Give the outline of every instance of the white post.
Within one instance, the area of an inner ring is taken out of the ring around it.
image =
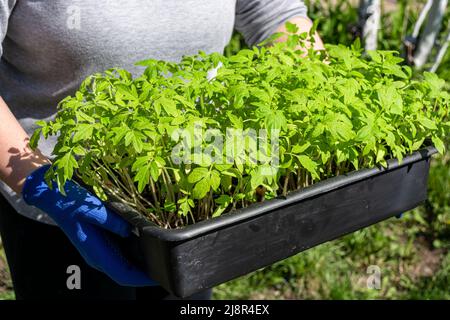
[[[431,7],[433,2],[433,0],[428,0],[424,7],[423,7],[415,24],[412,36],[413,39],[417,39],[417,38],[419,35],[421,27],[426,18]]]
[[[427,61],[430,54],[435,44],[438,35],[441,28],[442,21],[448,1],[449,0],[433,0],[429,13],[427,21],[423,31],[420,36],[418,45],[414,55],[414,63],[417,68],[422,68]]]
[[[435,61],[433,65],[430,69],[430,72],[436,72],[436,71],[438,68],[443,59],[448,48],[450,43],[450,28],[449,26],[449,30],[445,39],[436,57]]]
[[[364,43],[364,47],[366,51],[373,50],[377,50],[377,43],[378,31],[380,28],[381,8],[380,4],[380,0],[360,0],[359,14],[360,16],[360,24],[362,27],[362,36]]]

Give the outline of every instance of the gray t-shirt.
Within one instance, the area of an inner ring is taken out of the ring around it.
[[[229,41],[234,28],[241,32],[248,44],[255,45],[273,34],[278,26],[294,16],[306,16],[307,10],[302,1],[295,0],[89,0],[0,0],[0,94],[30,136],[36,127],[34,123],[39,119],[50,119],[55,115],[57,103],[65,97],[74,93],[81,83],[88,75],[114,67],[127,68],[134,76],[142,72],[142,67],[133,66],[136,61],[150,58],[177,61],[184,55],[196,54],[200,49],[206,52],[222,52]],[[0,191],[19,213],[43,222],[53,223],[44,213],[37,209],[26,205],[20,197],[0,181]],[[40,141],[39,146],[43,153],[50,156],[55,140]]]

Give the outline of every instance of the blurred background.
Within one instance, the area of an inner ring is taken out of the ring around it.
[[[401,219],[393,218],[347,236],[311,249],[271,266],[217,287],[214,294],[215,299],[450,299],[450,152],[443,156],[436,156],[433,160],[429,180],[429,199],[421,206],[404,214]],[[450,49],[447,50],[450,40],[450,13],[447,0],[419,0],[415,1],[399,0],[338,0],[316,1],[306,1],[311,19],[319,21],[318,29],[325,43],[350,45],[359,37],[365,49],[397,50],[414,69],[414,77],[420,78],[423,71],[435,72],[447,81],[446,90],[450,90]],[[0,299],[15,299],[3,250],[0,241]],[[236,32],[224,53],[230,56],[245,47],[242,37]],[[445,142],[450,148],[450,138]]]

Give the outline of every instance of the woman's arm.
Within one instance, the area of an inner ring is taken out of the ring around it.
[[[25,178],[32,172],[39,167],[50,162],[39,150],[33,151],[28,147],[29,137],[23,129],[2,98],[0,96],[0,179],[5,182],[8,186],[16,192],[20,193],[22,189]]]
[[[298,29],[298,34],[307,32],[308,34],[313,25],[312,21],[306,17],[295,17],[288,20],[291,23],[297,25]],[[324,45],[318,33],[315,31],[314,40],[314,50],[325,50]],[[287,31],[284,23],[278,27],[276,31],[282,33],[287,33]],[[287,36],[283,36],[276,39],[276,42],[283,42],[287,40]],[[311,43],[308,41],[305,42],[307,49],[311,47]]]
[[[43,166],[51,162],[37,150],[33,152],[28,145],[29,138],[0,96],[0,178],[4,181],[15,191],[22,194],[26,203],[40,209],[49,215],[57,225],[61,228],[89,265],[103,272],[122,286],[144,286],[157,285],[145,273],[128,261],[106,230],[126,238],[131,234],[131,227],[129,223],[119,216],[105,207],[101,201],[87,190],[72,181],[68,181],[64,186],[66,193],[63,197],[54,183],[52,189],[45,183],[44,176],[49,166]]]

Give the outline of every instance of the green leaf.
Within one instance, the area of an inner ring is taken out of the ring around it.
[[[188,177],[188,182],[193,184],[205,178],[208,178],[210,174],[208,169],[203,167],[197,167],[191,172],[190,173]]]
[[[251,189],[254,190],[259,186],[263,184],[264,180],[264,178],[261,174],[260,170],[256,170],[251,176],[250,183],[251,181]]]
[[[191,208],[194,207],[192,200],[187,197],[183,197],[178,200],[179,207],[181,211],[182,215],[186,216],[191,212]]]
[[[129,88],[127,86],[118,84],[116,94],[117,94],[123,99],[127,100],[134,101],[138,99],[138,96]]]
[[[214,170],[212,172],[211,170],[210,180],[210,184],[213,190],[215,191],[219,188],[221,181],[220,174],[218,171]]]
[[[300,154],[307,150],[311,145],[311,143],[309,142],[307,142],[301,145],[294,145],[292,148],[291,152],[295,154]]]
[[[216,204],[225,205],[227,206],[232,203],[233,198],[228,195],[222,195],[215,199]]]
[[[96,195],[100,200],[105,201],[107,200],[107,196],[102,187],[97,184],[96,183],[93,187],[93,189]]]
[[[193,189],[192,194],[195,200],[196,199],[203,199],[209,191],[210,190],[210,186],[209,179],[202,179],[197,183]]]
[[[401,115],[403,110],[403,103],[402,98],[395,88],[391,86],[385,86],[380,89],[378,89],[378,98],[382,107],[388,111],[393,114],[397,114]]]
[[[230,112],[227,113],[227,114],[231,122],[231,123],[235,129],[239,129],[243,128],[243,121],[240,117],[236,116]]]
[[[444,155],[445,153],[445,146],[442,140],[436,136],[433,136],[432,139],[432,141],[434,145],[440,154]]]
[[[266,128],[269,130],[277,130],[284,129],[286,128],[287,120],[281,110],[278,110],[274,112],[267,115],[265,119]]]
[[[295,24],[288,21],[287,21],[285,25],[286,29],[289,33],[293,33],[294,34],[298,32],[299,30],[298,26]]]
[[[229,60],[230,62],[235,63],[245,63],[249,61],[249,58],[241,55],[236,55],[229,58]]]
[[[155,108],[161,109],[162,106],[162,108],[167,114],[171,116],[176,117],[180,114],[179,113],[177,109],[176,104],[173,100],[164,97],[160,97],[160,98],[154,101]]]
[[[145,166],[140,168],[139,168],[137,173],[134,178],[135,179],[133,180],[138,182],[138,190],[141,194],[142,193],[145,187],[149,183],[151,174],[150,173],[149,166]]]
[[[141,139],[137,136],[137,133],[132,130],[129,130],[125,135],[125,146],[129,146],[131,144],[136,152],[139,153],[143,150],[143,143]]]
[[[383,162],[384,158],[386,153],[384,149],[378,149],[376,157],[376,162],[378,163]]]
[[[94,128],[92,124],[78,124],[78,125],[72,140],[76,143],[82,140],[87,140],[91,138],[93,133],[93,130]]]
[[[373,50],[369,50],[367,53],[374,62],[378,63],[382,63],[382,58],[379,52]]]
[[[150,165],[150,174],[153,180],[153,181],[157,182],[159,177],[161,173],[161,169],[159,167],[157,162],[156,161],[152,161]]]
[[[299,155],[298,158],[302,166],[315,177],[318,177],[317,170],[316,172],[317,164],[317,163],[312,160],[312,159],[305,155]]]
[[[219,217],[226,209],[226,207],[220,206],[218,207],[217,207],[213,213],[212,217],[215,218],[215,217]]]
[[[41,129],[39,128],[35,130],[32,135],[29,142],[29,145],[32,150],[35,150],[37,147],[41,134]]]
[[[431,91],[434,93],[439,93],[441,90],[445,85],[445,80],[441,79],[434,73],[429,72],[425,71],[423,74],[426,81],[430,87]]]
[[[68,180],[72,179],[74,171],[74,169],[78,168],[78,164],[75,158],[73,157],[72,152],[67,152],[69,153],[64,154],[61,158],[56,161],[55,160],[55,165],[58,169],[58,173],[62,171],[63,172],[63,176],[62,176],[64,180]]]
[[[408,77],[408,76],[403,70],[402,66],[394,64],[395,65],[387,64],[385,65],[384,66],[384,72],[387,74],[391,74],[403,79],[407,79]]]
[[[87,152],[86,149],[79,145],[78,145],[73,148],[73,150],[74,154],[80,156],[85,156]]]
[[[435,130],[437,129],[435,122],[424,116],[420,116],[419,118],[418,116],[419,123],[423,126],[428,129]]]

